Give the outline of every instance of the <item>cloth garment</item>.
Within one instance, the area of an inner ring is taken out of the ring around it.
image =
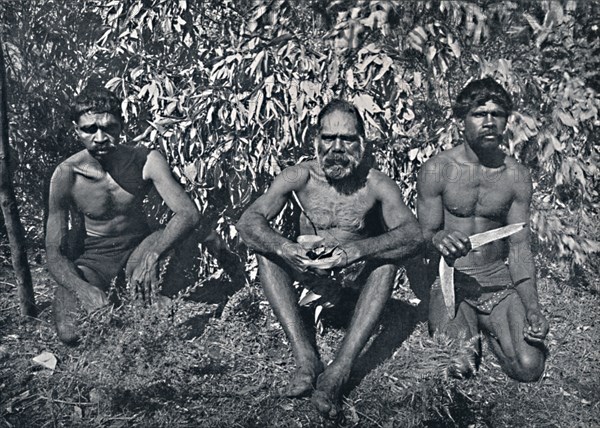
[[[454,275],[455,293],[456,307],[463,301],[464,301],[481,313],[490,314],[496,305],[497,305],[509,295],[516,292],[507,266],[502,260],[498,260],[486,265],[467,267],[456,267]],[[441,289],[441,283],[438,276],[433,284],[432,289]]]

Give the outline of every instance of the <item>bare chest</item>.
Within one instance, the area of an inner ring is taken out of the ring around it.
[[[78,208],[88,217],[92,219],[103,220],[111,219],[121,214],[126,213],[139,204],[140,197],[124,190],[112,177],[109,173],[101,171],[93,171],[80,174],[76,174],[73,189],[73,198]]]
[[[339,193],[333,188],[325,183],[313,183],[299,195],[306,215],[318,229],[325,230],[338,229],[355,234],[362,234],[366,227],[367,216],[373,210],[375,203],[373,196],[369,194],[366,186],[349,195]]]
[[[492,220],[501,220],[505,219],[514,197],[514,184],[511,180],[510,171],[505,168],[497,169],[488,169],[478,166],[463,165],[454,167],[453,174],[443,177],[445,181],[443,196],[443,205],[448,212],[457,217],[470,217],[474,216],[488,218]]]

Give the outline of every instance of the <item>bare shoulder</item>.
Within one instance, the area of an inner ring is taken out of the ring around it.
[[[420,172],[438,172],[445,167],[450,164],[455,164],[460,161],[459,154],[459,147],[454,147],[454,148],[441,152],[435,155],[425,162],[421,168]]]
[[[386,174],[374,168],[371,168],[368,175],[367,180],[368,185],[373,187],[380,186],[389,186],[391,185],[397,187],[397,184]]]
[[[51,183],[55,189],[57,184],[64,186],[71,182],[73,176],[76,171],[83,168],[87,164],[86,159],[86,151],[84,150],[74,154],[56,166],[52,176]]]
[[[162,154],[162,153],[157,150],[150,150],[148,153],[146,160],[146,164],[157,164],[161,165],[168,166],[167,160],[166,159]]]
[[[311,176],[315,171],[314,166],[311,161],[308,162],[303,162],[289,167],[285,169],[275,178],[271,187],[278,189],[285,189],[286,193],[293,190],[301,190],[306,184]]]
[[[513,183],[513,188],[515,192],[515,196],[523,198],[530,198],[533,192],[533,187],[531,175],[529,169],[524,165],[520,163],[513,157],[507,155],[505,162],[507,169],[509,172],[509,180]]]
[[[159,181],[161,182],[165,180],[169,181],[173,179],[170,167],[165,157],[157,150],[149,151],[144,165],[142,169],[142,177],[145,181],[149,179],[155,182]]]
[[[417,187],[419,193],[425,192],[426,193],[432,192],[436,193],[442,190],[447,180],[442,179],[447,169],[452,165],[456,165],[459,161],[459,153],[458,146],[449,150],[444,151],[437,154],[425,162],[419,171],[417,179]]]
[[[376,195],[380,200],[385,199],[401,197],[401,192],[399,187],[395,181],[386,174],[376,169],[372,168],[369,172],[367,179],[367,186],[369,187],[369,191]]]

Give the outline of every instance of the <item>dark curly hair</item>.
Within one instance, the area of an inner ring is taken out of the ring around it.
[[[501,106],[506,112],[508,116],[512,112],[513,106],[512,100],[510,96],[502,86],[491,77],[487,77],[482,79],[473,81],[464,87],[457,97],[453,110],[455,117],[463,120],[471,109],[482,105],[489,101],[492,101]]]
[[[111,91],[99,85],[89,85],[82,90],[80,94],[76,96],[72,105],[70,115],[71,120],[77,123],[80,117],[85,114],[90,112],[95,113],[109,113],[113,115],[123,122],[121,106],[121,100]]]
[[[325,116],[336,111],[347,113],[349,113],[355,116],[357,129],[360,135],[364,137],[365,133],[364,122],[357,108],[352,104],[347,101],[340,99],[333,99],[323,107],[318,116],[317,121],[317,131],[321,131],[322,127],[322,122]]]

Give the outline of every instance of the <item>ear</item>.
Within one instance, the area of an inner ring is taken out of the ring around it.
[[[73,126],[73,130],[77,136],[80,136],[80,132],[81,132],[78,124],[74,121],[72,121]]]

